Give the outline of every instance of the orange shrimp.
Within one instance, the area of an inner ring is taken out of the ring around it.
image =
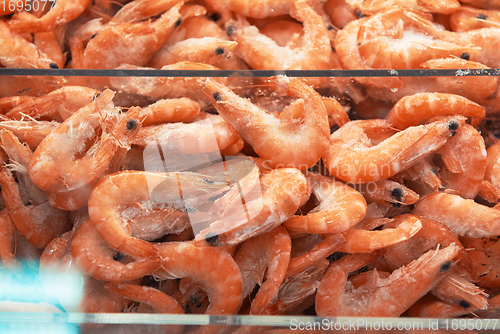
[[[464,123],[457,132],[455,136],[449,139],[447,143],[436,152],[440,154],[445,166],[441,171],[440,175],[447,188],[457,190],[463,198],[474,199],[477,195],[480,189],[485,174],[487,159],[487,154],[483,138],[479,132],[472,126]]]
[[[246,63],[254,69],[265,70],[317,70],[328,69],[330,56],[332,51],[329,40],[329,34],[326,25],[321,17],[308,5],[306,1],[301,0],[290,2],[290,14],[304,25],[304,35],[299,47],[294,48],[286,47],[281,47],[272,39],[260,33],[256,27],[250,25],[240,16],[238,22],[228,22],[227,34],[231,37],[238,43],[237,52]]]
[[[411,317],[436,318],[458,318],[464,316],[464,315],[475,314],[478,309],[476,307],[472,307],[466,303],[461,304],[463,305],[451,304],[441,300],[431,295],[426,295],[419,300],[413,305],[409,309],[407,314]]]
[[[367,259],[354,256],[345,257],[333,263],[329,267],[321,281],[316,297],[316,311],[319,316],[359,316],[398,317],[419,299],[427,293],[451,267],[451,262],[457,253],[458,248],[453,244],[443,249],[431,250],[410,264],[395,271],[386,279],[375,277],[364,286],[354,289],[345,290],[348,273],[368,263]],[[368,254],[368,261],[372,260],[373,255]],[[416,280],[419,284],[415,285]]]
[[[83,67],[97,69],[101,68],[108,69],[113,69],[123,64],[128,64],[140,66],[144,66],[156,51],[160,49],[164,42],[180,22],[181,17],[179,11],[181,4],[178,3],[154,22],[126,23],[108,26],[107,28],[103,29],[92,39],[88,43],[83,56]],[[114,41],[113,45],[108,41]]]
[[[282,168],[273,170],[260,176],[260,186],[262,190],[262,196],[251,201],[245,202],[245,210],[248,215],[242,216],[239,211],[232,215],[226,216],[212,223],[206,228],[196,235],[195,239],[197,244],[206,245],[231,245],[239,243],[254,236],[261,234],[273,229],[288,219],[308,200],[310,193],[306,178],[299,170],[291,168]]]
[[[32,103],[34,99],[34,97],[30,96],[8,96],[6,97],[0,98],[0,114],[5,114],[14,108],[15,108],[25,103]]]
[[[52,31],[48,32],[40,32],[34,34],[34,39],[33,43],[39,48],[40,52],[45,54],[56,64],[58,68],[64,68],[66,61],[66,56],[63,52],[62,48],[57,39],[56,34]]]
[[[124,5],[111,19],[108,24],[112,25],[122,23],[140,22],[145,20],[159,15],[164,12],[169,10],[178,3],[182,3],[186,1],[180,0],[137,0],[135,1],[131,1]]]
[[[241,271],[243,282],[242,299],[246,298],[254,288],[255,284],[259,284],[260,288],[252,302],[250,314],[261,314],[271,301],[276,294],[285,277],[290,257],[291,245],[291,240],[285,228],[279,226],[271,231],[246,240],[236,254],[234,259]],[[266,280],[262,283],[266,269],[267,268]]]
[[[290,9],[294,4],[288,0],[269,0],[251,1],[227,0],[223,0],[224,5],[232,11],[245,16],[255,18],[263,18],[284,15],[289,13]]]
[[[470,7],[463,6],[452,14],[449,19],[452,30],[456,32],[461,32],[488,27],[500,27],[500,15],[497,10],[492,10],[478,9]]]
[[[208,295],[210,301],[210,305],[207,310],[206,314],[232,314],[237,310],[241,300],[242,292],[242,277],[239,269],[236,263],[230,255],[222,249],[211,247],[197,247],[191,242],[184,242],[176,243],[172,242],[158,245],[163,261],[161,267],[154,272],[154,276],[161,279],[168,278],[176,278],[189,277],[195,282],[201,286]]]
[[[498,27],[490,27],[488,28],[484,28],[471,30],[466,32],[460,33],[461,37],[466,39],[473,45],[480,48],[479,54],[470,54],[470,59],[477,62],[481,63],[491,68],[500,68],[500,61],[497,56],[495,45],[500,42],[500,36],[498,33]]]
[[[22,104],[12,109],[5,115],[13,120],[21,120],[28,116],[34,119],[40,120],[53,120],[61,122],[70,117],[74,112],[87,105],[91,102],[99,92],[91,88],[80,86],[65,86],[46,95],[33,98],[33,100]]]
[[[10,130],[21,142],[26,142],[31,149],[36,149],[38,145],[42,142],[45,137],[59,127],[60,123],[56,121],[0,121],[0,129]]]
[[[397,133],[387,138],[387,134],[395,131],[388,122],[381,120],[352,121],[333,133],[330,138],[330,146],[323,156],[323,162],[333,176],[346,182],[355,183],[365,183],[382,180],[393,176],[417,163],[426,156],[445,144],[448,139],[454,135],[459,128],[465,121],[464,117],[458,115],[453,117],[448,117],[430,124],[412,127]],[[385,140],[374,146],[369,136],[385,134]]]
[[[485,169],[484,179],[492,184],[496,188],[500,189],[500,142],[496,142],[496,143],[489,147],[487,150],[486,171]]]
[[[17,229],[37,248],[43,248],[53,239],[70,229],[70,225],[67,212],[56,210],[46,201],[35,206],[25,206],[21,199],[18,187],[9,169],[4,167],[0,175],[0,184],[3,196],[9,215]]]
[[[327,0],[324,5],[324,9],[327,14],[331,20],[333,24],[341,29],[345,26],[350,22],[358,19],[357,15],[351,7],[351,6],[347,4],[345,0]]]
[[[260,33],[274,40],[278,46],[283,47],[287,46],[292,49],[298,46],[299,39],[302,38],[304,33],[302,25],[300,23],[290,20],[277,20],[270,22],[260,29]]]
[[[467,236],[476,238],[500,235],[500,211],[475,202],[472,200],[463,198],[458,195],[450,194],[441,192],[430,194],[422,198],[415,206],[413,212],[415,214],[438,222],[446,226],[457,236]]]
[[[302,170],[312,167],[321,157],[326,147],[329,130],[326,110],[320,96],[309,86],[295,78],[275,77],[271,80],[275,84],[286,89],[290,95],[299,97],[304,100],[304,120],[300,124],[291,120],[286,122],[282,120],[281,122],[247,100],[238,96],[227,87],[212,80],[207,80],[206,85],[213,103],[218,111],[242,136],[252,147],[259,156],[265,160],[272,167],[282,166],[298,168]]]
[[[90,0],[59,0],[52,2],[50,11],[39,18],[32,18],[28,19],[24,17],[21,19],[18,15],[14,15],[9,24],[9,28],[13,31],[18,33],[31,32],[44,32],[53,31],[54,29],[62,27],[82,14],[91,2]]]
[[[365,199],[359,192],[348,186],[331,178],[316,174],[309,174],[308,179],[312,187],[312,191],[318,200],[320,204],[305,215],[292,217],[282,224],[289,230],[295,232],[301,232],[314,234],[325,233],[338,233],[346,231],[363,219],[366,214],[367,206]]]
[[[387,115],[385,119],[395,127],[402,130],[412,126],[423,124],[425,121],[437,116],[456,115],[456,114],[471,118],[471,123],[474,127],[479,125],[485,116],[484,108],[477,104],[461,96],[451,94],[435,93],[419,93],[413,95],[407,96],[398,101]]]
[[[407,187],[400,183],[389,180],[382,180],[380,181],[359,185],[359,190],[360,192],[368,202],[374,202],[381,206],[391,206],[399,207],[403,205],[410,205],[415,203],[419,199],[419,195]]]
[[[75,113],[46,137],[42,143],[36,149],[30,161],[29,168],[30,179],[41,189],[47,191],[69,191],[93,184],[105,172],[115,153],[119,147],[130,147],[132,138],[136,135],[140,127],[140,123],[137,118],[140,108],[129,111],[110,131],[104,131],[99,141],[90,148],[86,148],[86,141],[94,139],[96,135],[96,130],[102,126],[102,120],[109,116],[117,118],[119,109],[113,106],[112,99],[114,94],[111,90],[106,90],[92,102]],[[80,159],[76,156],[84,154]]]
[[[147,254],[143,257],[133,258],[135,260],[122,263],[119,260],[124,258],[123,254],[111,248],[99,235],[95,229],[90,219],[85,219],[76,231],[71,243],[71,253],[78,266],[88,275],[100,280],[120,282],[133,280],[150,274],[161,265],[161,260],[157,254]]]
[[[356,11],[364,15],[373,15],[388,8],[395,7],[405,7],[415,9],[419,11],[446,14],[451,14],[460,8],[460,2],[457,0],[434,1],[430,0],[367,0],[369,1],[361,0],[346,0],[347,3]]]
[[[157,247],[150,243],[132,236],[132,228],[126,230],[128,213],[123,211],[130,205],[149,206],[157,211],[167,211],[163,218],[160,212],[158,218],[151,222],[153,227],[157,229],[165,217],[172,213],[172,209],[165,204],[182,205],[181,195],[186,199],[190,196],[198,196],[227,187],[226,183],[216,178],[205,175],[193,173],[157,173],[133,171],[124,171],[109,175],[101,179],[94,188],[89,198],[88,205],[90,218],[100,236],[112,247],[127,254],[140,257],[158,255]]]
[[[340,247],[339,251],[349,253],[371,253],[375,250],[383,248],[406,241],[411,238],[421,230],[422,226],[419,218],[413,215],[407,214],[394,217],[396,221],[401,222],[397,227],[380,230],[367,230],[359,228],[353,228],[343,233],[346,242]]]
[[[7,210],[8,209],[4,209],[0,211],[0,257],[2,265],[10,269],[16,270],[20,266],[15,256],[16,248],[16,232],[17,230],[15,226],[12,222]]]
[[[197,117],[200,113],[200,107],[197,102],[187,98],[181,98],[177,99],[162,99],[142,109],[141,113],[142,123],[142,127],[164,123],[187,122]]]

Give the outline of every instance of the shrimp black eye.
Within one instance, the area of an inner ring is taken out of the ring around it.
[[[366,16],[359,10],[358,9],[355,13],[358,18],[362,18]]]
[[[208,179],[204,179],[204,182],[210,184],[214,184],[215,181]]]
[[[469,308],[471,306],[470,303],[466,302],[468,301],[462,300],[458,303],[462,308]]]
[[[205,237],[206,242],[209,244],[213,245],[216,241],[218,237],[218,234],[212,233],[214,232],[209,232]]]
[[[113,255],[113,260],[115,261],[119,261],[123,259],[124,258],[124,254],[120,252],[117,252],[117,253]]]
[[[53,63],[49,63],[51,64],[49,65],[51,69],[59,69],[59,67],[55,62],[51,62]]]
[[[222,97],[220,93],[218,92],[214,92],[213,95],[214,100],[219,101],[223,100],[222,99]]]
[[[234,28],[233,26],[229,26],[227,29],[227,34],[228,36],[232,36],[234,33]]]
[[[333,30],[334,29],[332,25],[328,25],[327,28],[329,31]]]
[[[478,14],[476,18],[479,20],[487,20],[488,17],[487,16],[483,14]]]
[[[96,94],[92,100],[93,101],[101,96],[101,93],[97,93],[99,94]]]
[[[465,52],[461,54],[460,58],[465,60],[469,60],[470,59],[470,55],[467,53]]]
[[[95,33],[90,37],[90,41],[91,40],[97,36],[97,33]]]
[[[224,54],[225,51],[224,48],[220,47],[217,47],[215,51],[216,56],[217,55],[221,55]]]
[[[194,306],[198,308],[202,306],[202,301],[199,301],[197,297],[192,295],[191,297],[191,301]]]
[[[176,29],[182,22],[182,18],[180,18],[176,21],[175,26]]]
[[[454,136],[459,127],[459,123],[457,121],[453,120],[449,122],[448,125],[449,130],[452,132],[452,136]]]
[[[136,129],[138,125],[138,121],[134,119],[131,119],[127,121],[126,126],[127,130],[134,130]]]
[[[443,273],[447,271],[451,268],[451,263],[452,262],[448,261],[444,263],[443,263],[440,268],[440,272]]]
[[[218,13],[215,13],[213,14],[208,18],[213,21],[214,21],[214,22],[219,20],[220,16]]]
[[[391,193],[392,196],[396,198],[401,198],[403,194],[402,190],[399,188],[394,188]]]

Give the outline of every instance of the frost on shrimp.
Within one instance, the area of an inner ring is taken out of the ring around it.
[[[406,7],[425,12],[439,13],[444,14],[451,14],[460,8],[460,3],[456,0],[435,1],[423,0],[349,0],[345,1],[355,10],[360,12],[365,15],[372,15],[391,7],[400,6]]]

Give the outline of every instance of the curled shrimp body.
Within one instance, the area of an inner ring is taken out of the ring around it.
[[[323,156],[323,162],[333,176],[346,182],[355,183],[367,183],[388,178],[410,167],[426,156],[445,144],[448,139],[452,137],[466,119],[458,115],[454,117],[448,117],[430,124],[412,127],[397,133],[391,136],[374,146],[369,136],[391,133],[393,129],[387,121],[379,120],[353,121],[345,125],[333,133],[330,138],[330,146]]]
[[[243,280],[243,287],[242,298],[246,298],[254,288],[256,283],[261,285],[252,302],[250,314],[261,314],[275,296],[285,277],[290,257],[291,245],[291,240],[289,235],[284,227],[280,226],[271,231],[246,240],[236,254],[234,258],[240,269]],[[262,283],[265,269],[267,268],[266,280]]]
[[[436,152],[440,154],[445,166],[441,171],[440,175],[446,188],[457,190],[463,198],[474,199],[480,190],[485,173],[487,160],[487,154],[483,138],[479,132],[472,126],[468,124],[463,124],[457,132],[455,136],[449,139],[447,143]]]
[[[182,242],[178,243],[172,242],[158,245],[163,262],[160,268],[155,271],[153,275],[159,278],[178,278],[189,277],[202,288],[207,294],[210,301],[210,305],[207,310],[206,314],[232,314],[237,310],[241,301],[242,289],[242,277],[238,266],[232,257],[224,250],[220,248],[210,247],[198,247],[191,242]]]
[[[389,180],[383,180],[371,183],[359,185],[360,192],[368,202],[373,202],[383,206],[391,206],[398,207],[404,205],[410,205],[415,203],[419,199],[419,195],[407,187],[400,183]]]
[[[487,149],[487,155],[486,168],[484,176],[485,180],[490,182],[496,188],[500,189],[500,141],[494,144]]]
[[[114,155],[121,146],[130,148],[130,141],[137,133],[140,127],[140,123],[137,117],[139,113],[139,108],[129,111],[111,130],[103,131],[101,138],[93,147],[87,150],[86,141],[95,137],[97,131],[102,125],[102,118],[107,116],[116,117],[119,109],[114,107],[112,100],[114,92],[107,90],[92,102],[79,110],[47,136],[35,151],[30,161],[29,168],[30,177],[37,186],[46,191],[71,191],[94,183],[106,170]],[[80,158],[76,157],[81,154],[85,154]]]
[[[450,16],[450,24],[453,31],[460,32],[490,27],[500,27],[500,15],[497,10],[490,10],[480,9],[469,7],[464,6],[458,10],[451,15]]]
[[[181,4],[178,4],[164,14],[157,20],[153,22],[125,23],[110,26],[100,31],[94,38],[90,40],[85,49],[83,56],[83,64],[84,68],[92,69],[97,69],[101,68],[110,69],[116,68],[122,64],[128,64],[140,66],[144,66],[152,56],[155,51],[159,50],[165,41],[175,28],[178,21],[181,17],[179,11]],[[109,42],[114,40],[114,44]]]
[[[42,32],[51,31],[57,28],[59,28],[67,24],[75,19],[82,14],[85,9],[90,4],[90,0],[78,0],[76,1],[66,0],[53,2],[53,7],[50,11],[39,18],[21,19],[15,15],[9,23],[9,28],[17,33],[30,32]]]
[[[485,116],[484,108],[478,104],[471,101],[464,97],[458,95],[439,93],[420,93],[407,96],[398,101],[387,115],[385,119],[395,127],[402,130],[412,126],[420,125],[427,120],[437,116],[455,115],[456,114],[471,118],[471,123],[474,127],[480,124]]]
[[[131,1],[126,4],[114,15],[109,22],[110,26],[111,25],[122,23],[138,22],[157,16],[166,11],[170,9],[175,5],[182,1],[176,0],[137,0],[135,1]]]
[[[256,27],[250,25],[242,18],[237,22],[229,22],[228,33],[238,44],[236,51],[248,65],[254,69],[265,70],[289,69],[300,70],[328,69],[330,56],[332,51],[329,40],[328,30],[322,18],[308,5],[306,1],[300,0],[291,3],[291,15],[304,24],[304,30],[303,41],[299,47],[294,48],[278,46],[276,42],[270,38],[260,33]]]
[[[248,1],[228,0],[224,0],[223,3],[231,10],[237,13],[248,17],[257,18],[263,18],[275,16],[285,15],[289,13],[290,7],[293,6],[293,1],[287,0],[262,0],[256,1],[254,0]]]
[[[288,168],[282,168],[273,170],[260,176],[260,184],[262,192],[262,197],[254,199],[245,204],[247,212],[257,212],[255,216],[249,218],[238,215],[237,217],[227,216],[220,219],[214,222],[207,228],[201,231],[195,238],[197,244],[218,246],[225,245],[234,245],[252,237],[266,232],[273,229],[291,217],[308,199],[310,195],[308,183],[305,177],[298,169]]]
[[[338,233],[346,231],[363,219],[366,214],[367,206],[365,199],[359,192],[348,186],[331,178],[316,174],[312,174],[308,176],[313,192],[320,204],[306,215],[293,217],[282,224],[289,230],[295,232],[303,232],[312,234],[327,233]]]
[[[475,202],[470,199],[465,199],[458,195],[443,193],[433,193],[422,198],[415,206],[413,213],[420,216],[436,221],[446,226],[457,236],[466,236],[476,238],[500,235],[500,211]]]
[[[430,0],[370,0],[366,1],[362,0],[345,0],[355,11],[359,11],[365,15],[373,15],[388,8],[397,6],[410,8],[425,12],[439,13],[444,14],[449,14],[453,13],[460,8],[460,2],[457,0],[434,1]]]
[[[0,211],[0,257],[2,265],[8,268],[17,269],[19,264],[15,257],[16,239],[16,232],[17,230],[10,217],[6,208]]]
[[[190,121],[200,114],[200,107],[198,103],[188,98],[181,98],[177,99],[162,99],[142,109],[141,111],[142,127],[164,123],[185,122]]]
[[[222,117],[231,124],[252,147],[259,156],[267,162],[271,167],[284,166],[294,167],[303,170],[311,167],[320,159],[326,147],[329,130],[327,114],[320,95],[314,91],[311,87],[297,79],[293,78],[275,77],[272,81],[279,86],[287,89],[290,95],[298,97],[304,100],[304,121],[300,124],[296,122],[277,119],[249,101],[237,95],[227,87],[212,80],[206,80],[206,86],[214,105]]]
[[[333,24],[337,27],[341,28],[341,29],[345,26],[350,22],[358,19],[358,18],[351,6],[347,4],[345,0],[327,0],[324,5],[324,9],[326,13],[330,18]]]
[[[54,131],[59,127],[60,123],[56,121],[2,121],[0,124],[0,129],[10,130],[20,141],[28,144],[31,149],[35,149],[43,140],[49,134]]]
[[[78,266],[88,275],[100,280],[118,282],[134,280],[150,274],[161,265],[161,259],[156,256],[137,258],[125,264],[118,261],[124,256],[111,247],[99,236],[90,219],[85,219],[76,231],[71,242],[71,253]]]
[[[12,109],[6,113],[6,116],[13,120],[21,120],[25,117],[28,116],[34,119],[43,120],[53,120],[61,122],[70,117],[74,112],[87,105],[91,102],[99,92],[91,88],[80,86],[65,86],[46,95],[34,98],[33,101],[24,103]]]
[[[451,267],[451,262],[457,253],[458,249],[454,244],[442,249],[431,250],[406,266],[394,271],[389,277],[385,279],[374,277],[371,282],[366,284],[367,288],[362,287],[346,290],[346,283],[349,272],[360,267],[355,257],[347,257],[345,261],[341,259],[331,264],[321,281],[316,297],[316,311],[319,316],[371,316],[398,317],[419,299],[427,293]],[[361,266],[367,262],[361,261]],[[420,284],[413,284],[416,280]]]
[[[216,190],[226,187],[226,183],[215,178],[199,174],[156,173],[135,171],[124,171],[109,175],[101,179],[94,188],[89,198],[88,205],[90,218],[100,236],[112,247],[129,255],[141,257],[158,255],[157,247],[150,243],[132,236],[132,228],[126,230],[127,222],[125,209],[131,205],[148,206],[156,206],[158,211],[166,211],[167,216],[173,210],[163,203],[176,204],[176,201],[180,201],[180,193],[184,196],[191,194],[205,194],[209,189]],[[187,186],[179,189],[178,181]],[[161,224],[161,220],[155,220],[151,223]]]

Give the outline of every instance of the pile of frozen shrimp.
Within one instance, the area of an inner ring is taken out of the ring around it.
[[[14,76],[2,78],[0,85],[1,172],[0,257],[4,267],[15,272],[23,260],[39,261],[40,271],[81,272],[85,284],[81,302],[76,308],[61,306],[65,311],[223,314],[412,317],[495,317],[500,308],[500,244],[496,243],[500,234],[500,148],[498,141],[498,77],[291,78],[283,76],[268,78],[111,77]],[[280,70],[457,69],[457,73],[500,67],[497,47],[500,43],[500,2],[492,1],[271,0],[267,1],[94,0],[57,0],[52,9],[25,10],[34,0],[13,9],[0,8],[0,65],[9,68],[138,69],[193,70],[241,69]]]

